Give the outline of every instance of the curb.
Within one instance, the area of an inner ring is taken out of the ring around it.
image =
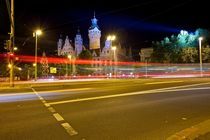
[[[202,135],[206,134],[206,133],[210,132],[210,119],[208,120],[207,120],[191,127],[189,128],[187,128],[179,132],[178,132],[171,136],[166,139],[168,140],[193,140],[197,138]]]

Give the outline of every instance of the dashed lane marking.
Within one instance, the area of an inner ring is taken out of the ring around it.
[[[47,107],[50,107],[50,104],[46,103],[43,104]]]
[[[53,113],[52,115],[58,122],[62,122],[60,125],[63,127],[70,136],[76,135],[79,133],[74,129],[73,128],[69,123],[65,121],[63,117],[58,113],[56,111],[52,106],[51,108],[51,105],[44,100],[44,98],[39,95],[34,88],[31,88],[32,90],[37,96],[48,110],[52,113]]]
[[[75,131],[69,124],[70,123],[63,123],[61,124],[64,128],[64,130],[65,128],[68,134],[69,132],[69,135],[74,136],[72,135],[77,135],[79,133]]]
[[[48,110],[53,113],[55,113],[56,112],[54,108],[52,107],[48,107]]]
[[[56,113],[53,114],[53,115],[56,119],[58,121],[64,121],[64,119],[60,114]]]

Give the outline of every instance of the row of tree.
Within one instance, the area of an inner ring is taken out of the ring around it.
[[[151,59],[152,62],[171,63],[192,63],[199,62],[199,45],[198,41],[199,37],[203,37],[202,44],[202,50],[203,62],[210,62],[210,46],[209,48],[210,40],[210,33],[208,30],[204,29],[198,29],[193,33],[187,33],[189,32],[183,30],[176,36],[177,35],[173,35],[170,37],[165,37],[163,40],[159,41],[154,41],[152,42],[153,52]]]

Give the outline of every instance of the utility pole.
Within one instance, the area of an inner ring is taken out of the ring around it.
[[[10,16],[10,20],[11,24],[10,22],[11,27],[10,40],[11,44],[10,42],[10,50],[9,48],[10,54],[12,54],[13,56],[14,50],[15,41],[14,38],[15,31],[14,22],[14,0],[11,0],[11,7]],[[11,57],[10,62],[9,62],[11,67],[10,68],[10,86],[13,87],[14,87],[14,57]]]

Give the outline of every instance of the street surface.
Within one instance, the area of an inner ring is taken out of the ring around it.
[[[177,79],[126,79],[86,81],[58,83],[42,83],[20,88],[4,88],[0,89],[0,140],[69,140],[133,140],[164,140],[185,129],[210,119],[210,79],[206,78],[181,78]]]

